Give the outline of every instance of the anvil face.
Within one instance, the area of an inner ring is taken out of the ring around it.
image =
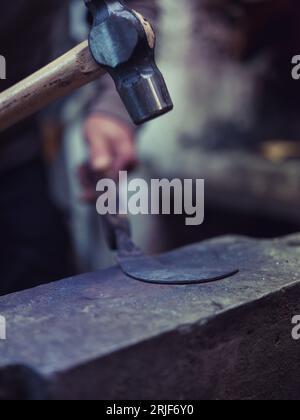
[[[191,246],[159,257],[164,264],[190,268],[204,261],[211,265],[220,259],[238,265],[241,269],[238,275],[216,283],[176,287],[164,285],[147,285],[129,278],[117,268],[72,278],[0,298],[0,311],[7,321],[7,341],[0,341],[0,399],[7,391],[22,392],[29,398],[42,398],[49,392],[49,398],[66,399],[142,400],[217,399],[246,399],[254,395],[258,397],[299,398],[299,364],[296,357],[298,344],[291,339],[292,316],[299,313],[300,278],[299,259],[300,245],[299,234],[291,238],[263,241],[238,237],[226,237]],[[13,372],[23,386],[9,389]],[[274,370],[274,359],[280,368]],[[292,357],[283,358],[282,353]],[[245,374],[250,380],[245,382]],[[233,382],[236,386],[228,387]]]

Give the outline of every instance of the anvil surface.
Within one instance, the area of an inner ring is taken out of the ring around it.
[[[251,399],[300,398],[300,366],[299,359],[300,343],[291,338],[292,327],[291,320],[294,315],[300,315],[300,234],[281,239],[261,241],[239,237],[225,237],[190,246],[161,256],[160,261],[180,267],[214,266],[224,261],[240,268],[240,274],[215,283],[189,286],[162,286],[140,283],[125,276],[117,267],[104,271],[71,278],[0,298],[0,314],[7,320],[7,341],[0,341],[0,399],[15,392],[19,396],[23,391],[29,399],[46,394],[47,398],[68,399]],[[25,371],[20,366],[30,367],[30,372]],[[37,377],[31,377],[31,371],[37,372]],[[18,379],[22,385],[16,386]]]

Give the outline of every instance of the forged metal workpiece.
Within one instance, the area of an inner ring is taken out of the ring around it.
[[[207,283],[224,279],[237,274],[239,270],[232,265],[226,263],[220,258],[212,265],[206,262],[205,259],[197,261],[190,268],[177,266],[173,264],[163,264],[159,258],[146,256],[133,242],[131,232],[131,227],[127,216],[117,215],[106,215],[103,219],[107,238],[111,249],[117,252],[117,260],[124,273],[138,281],[155,284],[178,285],[183,285]]]

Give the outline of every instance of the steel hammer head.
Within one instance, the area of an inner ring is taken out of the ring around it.
[[[139,13],[128,8],[122,2],[113,0],[84,0],[93,16],[93,24],[89,38],[90,49],[96,62],[105,68],[115,81],[116,87],[134,123],[139,125],[162,115],[172,110],[173,106],[165,81],[155,62],[155,50],[156,38],[152,26]]]

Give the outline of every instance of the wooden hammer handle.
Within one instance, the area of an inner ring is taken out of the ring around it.
[[[105,71],[92,57],[87,40],[64,55],[19,83],[0,94],[0,131],[7,129],[16,123],[33,114],[48,105],[52,102],[72,92],[76,89],[94,80],[103,75]]]

